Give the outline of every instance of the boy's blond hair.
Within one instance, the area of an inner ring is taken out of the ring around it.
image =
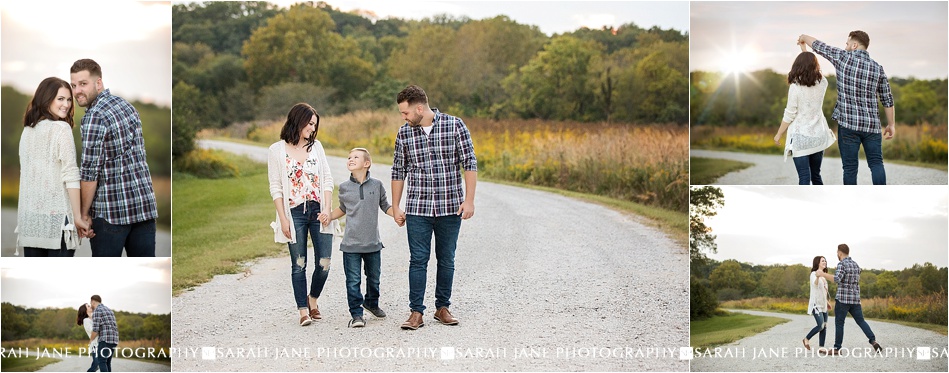
[[[353,148],[349,153],[353,152],[358,151],[362,152],[366,160],[366,161],[370,162],[370,167],[372,163],[371,155],[369,151],[365,148],[357,147],[358,148]]]

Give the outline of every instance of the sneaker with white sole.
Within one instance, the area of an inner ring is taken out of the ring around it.
[[[348,326],[351,328],[357,328],[364,327],[366,324],[364,319],[360,316],[356,317],[355,317],[350,321]]]
[[[374,315],[374,317],[380,318],[384,318],[386,317],[386,313],[380,308],[372,308],[366,307],[364,304],[363,308],[370,312],[370,313]]]

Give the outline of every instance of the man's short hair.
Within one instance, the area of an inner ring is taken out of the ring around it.
[[[354,148],[349,152],[353,152],[358,151],[362,152],[366,160],[370,162],[371,164],[371,155],[369,151],[365,148],[356,147],[358,148]]]
[[[841,244],[839,245],[838,246],[838,250],[846,255],[849,255],[849,246],[846,244]]]
[[[101,78],[102,74],[100,65],[92,59],[81,59],[74,62],[74,63],[70,69],[70,73],[77,73],[83,71],[88,71],[92,75]]]
[[[102,303],[101,297],[98,295],[93,295],[90,299],[99,303]]]
[[[870,42],[868,34],[863,31],[858,30],[850,32],[849,37],[850,38],[859,43],[865,48],[869,48],[869,42]]]
[[[428,98],[424,90],[420,87],[416,85],[410,85],[403,89],[397,96],[397,104],[402,104],[400,103],[406,102],[410,105],[424,104],[428,104]]]

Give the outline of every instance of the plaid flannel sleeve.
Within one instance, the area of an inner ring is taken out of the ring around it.
[[[107,130],[102,119],[99,114],[93,113],[83,118],[81,124],[82,150],[82,157],[80,171],[80,179],[83,181],[97,181],[102,170],[103,164],[102,151],[103,153],[103,143]]]

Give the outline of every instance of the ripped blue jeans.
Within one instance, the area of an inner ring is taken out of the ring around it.
[[[307,259],[307,237],[311,238],[314,249],[314,258],[317,264],[312,276],[309,295],[315,298],[319,297],[327,280],[330,267],[333,235],[320,233],[321,224],[318,219],[320,211],[320,204],[314,201],[309,201],[290,209],[296,236],[296,243],[288,243],[291,262],[291,278],[297,309],[308,309],[306,277]]]

